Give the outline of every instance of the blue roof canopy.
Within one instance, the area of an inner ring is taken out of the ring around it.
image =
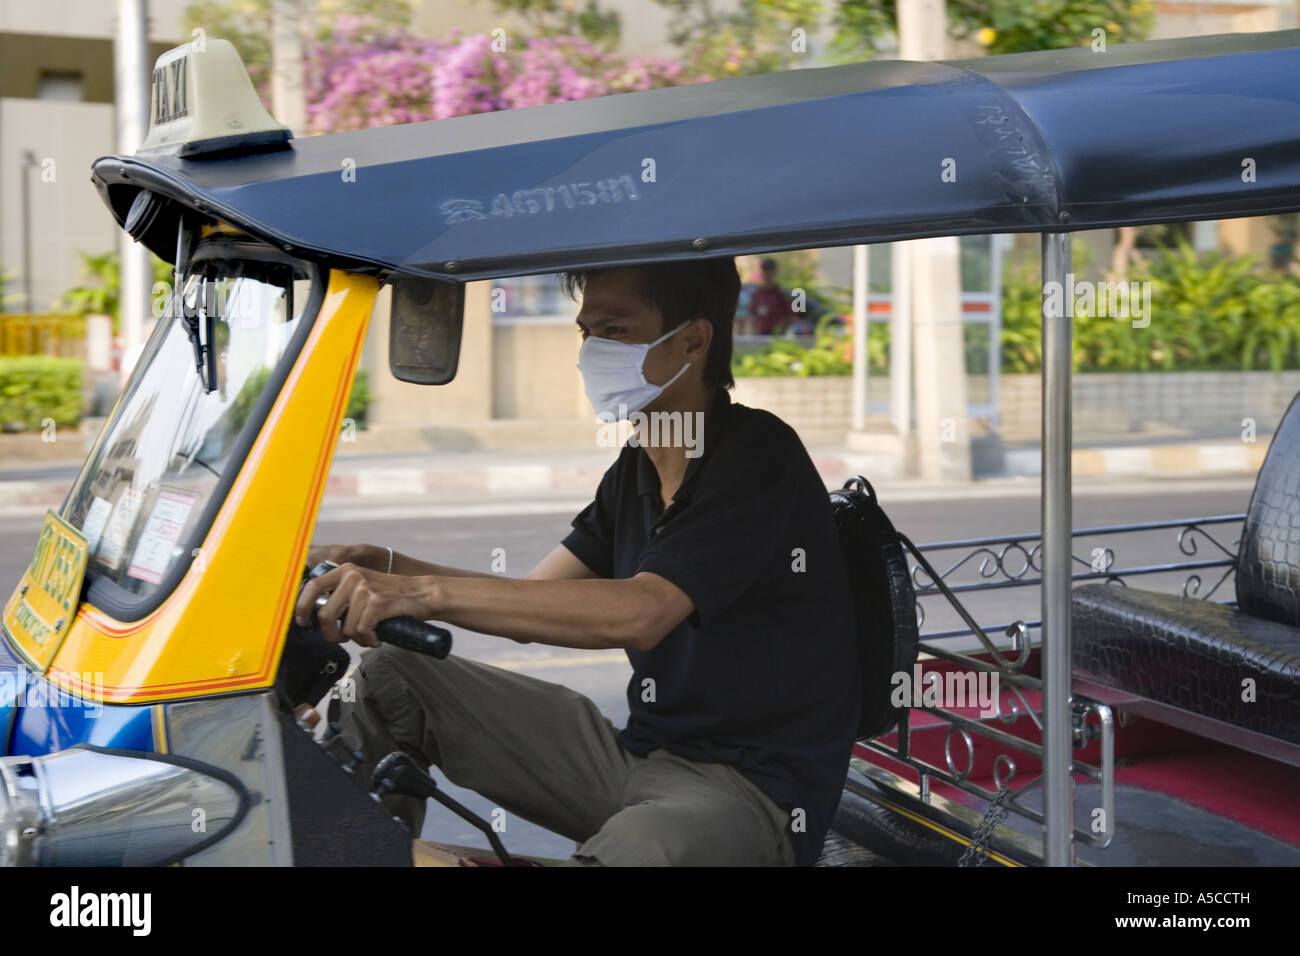
[[[285,149],[209,158],[166,156],[105,157],[94,164],[93,178],[120,224],[141,187],[173,199],[142,239],[161,257],[174,258],[176,217],[183,206],[213,216],[295,253],[359,271],[421,275],[460,281],[670,258],[736,254],[956,234],[1090,229],[1167,221],[1275,214],[1300,210],[1300,30],[1115,45],[1102,54],[1085,48],[931,63],[879,61],[750,77],[547,106],[298,139]]]

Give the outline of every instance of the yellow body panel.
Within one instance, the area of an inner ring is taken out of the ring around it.
[[[379,286],[374,279],[333,270],[318,318],[288,378],[190,569],[167,600],[151,614],[136,622],[122,623],[84,603],[46,673],[55,684],[70,685],[79,673],[102,674],[103,702],[136,703],[190,698],[264,688],[272,684],[292,612],[313,527],[338,438],[370,314]]]

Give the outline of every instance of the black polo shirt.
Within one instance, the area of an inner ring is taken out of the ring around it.
[[[826,489],[796,433],[773,414],[734,403],[721,388],[706,417],[700,457],[692,458],[670,509],[662,510],[658,475],[644,449],[627,444],[602,479],[594,501],[576,517],[563,545],[595,573],[606,578],[627,578],[646,570],[668,579],[690,597],[696,610],[649,652],[627,651],[634,673],[628,686],[629,722],[619,736],[625,748],[641,757],[660,747],[692,760],[732,764],[789,814],[798,864],[815,862],[843,788],[859,707],[857,651],[849,586]]]

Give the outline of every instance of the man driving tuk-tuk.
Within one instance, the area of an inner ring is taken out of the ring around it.
[[[872,62],[298,140],[265,112],[231,44],[212,39],[165,53],[155,71],[153,124],[139,155],[101,157],[92,178],[121,228],[175,265],[174,294],[61,507],[47,512],[32,561],[4,607],[0,679],[61,697],[52,706],[0,694],[0,864],[409,865],[431,782],[425,765],[580,843],[571,863],[811,863],[845,785],[864,799],[876,832],[915,829],[998,862],[1070,865],[1078,844],[1104,848],[1115,833],[1116,724],[1105,700],[1077,692],[1071,636],[1071,315],[1042,311],[1042,529],[1017,580],[1041,590],[1042,621],[1012,623],[1001,646],[944,590],[984,649],[980,658],[921,643],[928,660],[997,674],[1020,696],[991,719],[890,702],[889,675],[918,657],[914,581],[945,589],[944,576],[884,520],[870,526],[854,563],[805,449],[779,419],[730,401],[729,352],[737,295],[734,255],[960,234],[1041,232],[1044,286],[1068,279],[1072,230],[1300,210],[1299,30],[929,63]],[[402,381],[437,387],[456,377],[467,283],[558,272],[581,297],[579,368],[600,422],[629,428],[628,441],[562,542],[522,581],[427,564],[380,541],[311,544],[376,297],[391,286],[388,367]],[[436,620],[526,643],[627,650],[629,725],[620,732],[576,692],[447,655],[450,635]],[[313,730],[310,718],[348,667],[342,640],[365,645],[354,686]],[[1030,722],[1021,779],[1006,752],[976,754],[974,734],[1004,748],[1017,719]],[[1038,830],[1017,841],[997,821],[1009,807]],[[1098,783],[1098,806],[1076,808],[1076,776]],[[798,124],[805,136],[772,139],[772,123]],[[489,824],[478,821],[501,862],[510,861]],[[781,183],[757,203],[753,183]],[[1105,110],[1104,130],[1078,123]]]
[[[314,547],[308,563],[329,558],[342,566],[307,583],[296,607],[305,625],[318,593],[333,591],[318,612],[326,637],[370,646],[358,668],[356,698],[341,708],[344,739],[365,755],[358,770],[366,780],[384,756],[399,750],[513,813],[579,842],[574,861],[602,865],[807,865],[817,858],[838,799],[857,721],[856,643],[848,580],[822,482],[795,432],[772,414],[731,402],[731,331],[740,279],[731,258],[569,273],[568,285],[581,293],[579,365],[590,401],[601,420],[633,420],[633,435],[566,537],[524,580],[434,565],[375,544]],[[622,648],[631,660],[628,725],[620,732],[587,697],[562,686],[456,656],[439,661],[378,642],[376,623],[400,615],[434,619],[519,641],[582,649]],[[384,799],[419,835],[425,801],[395,794]]]

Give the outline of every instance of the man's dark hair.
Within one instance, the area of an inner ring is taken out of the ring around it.
[[[704,381],[707,386],[729,388],[735,385],[731,365],[734,323],[741,283],[733,257],[725,257],[646,264],[628,267],[636,272],[637,294],[642,302],[659,312],[663,321],[661,334],[691,319],[704,318],[713,325],[713,334],[704,369]],[[591,277],[621,267],[569,271],[562,276],[563,291],[576,300]]]

